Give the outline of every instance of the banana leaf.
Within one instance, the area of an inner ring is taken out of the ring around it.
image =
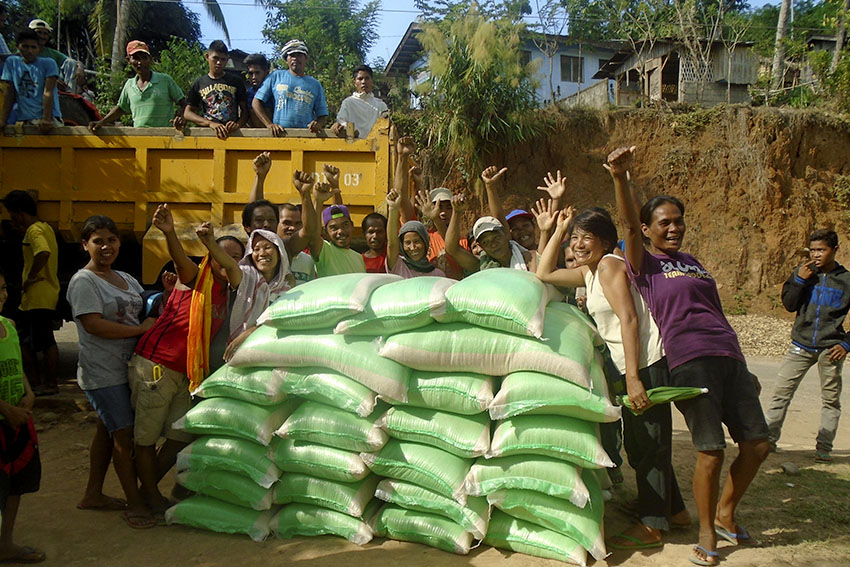
[[[652,405],[656,405],[660,404],[690,399],[709,392],[707,388],[662,386],[650,389],[646,391],[647,396]],[[635,410],[632,406],[628,395],[621,395],[616,397],[620,405],[630,410],[633,414],[638,415],[646,409]]]

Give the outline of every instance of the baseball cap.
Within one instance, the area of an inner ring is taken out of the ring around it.
[[[52,27],[45,21],[41,19],[34,19],[29,22],[28,27],[32,30],[45,29],[50,32],[53,31]]]
[[[306,45],[303,41],[297,39],[293,39],[288,42],[284,45],[282,49],[282,53],[283,57],[287,57],[289,54],[296,53],[302,53],[308,56],[308,49]]]
[[[133,40],[127,43],[126,49],[126,53],[128,57],[135,53],[139,52],[143,52],[150,55],[150,51],[146,43],[138,40]]]
[[[527,211],[518,209],[515,209],[506,215],[506,219],[510,224],[510,221],[516,218],[526,218],[534,220],[533,215]]]
[[[322,214],[323,226],[326,226],[331,220],[344,217],[351,220],[350,214],[348,208],[344,205],[332,205],[324,209]]]
[[[479,240],[484,233],[495,230],[503,230],[504,228],[500,221],[494,217],[490,216],[485,216],[478,219],[473,226],[473,234],[475,241]]]
[[[440,201],[451,201],[452,197],[452,193],[448,188],[444,187],[438,187],[431,190],[430,194],[430,198],[432,203]]]

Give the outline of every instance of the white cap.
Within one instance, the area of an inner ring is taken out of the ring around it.
[[[430,198],[432,203],[442,201],[451,201],[452,197],[451,190],[445,187],[438,187],[431,190],[430,194]]]
[[[45,21],[41,19],[34,19],[29,22],[28,27],[32,30],[45,29],[50,32],[53,31],[52,27]]]
[[[502,224],[497,218],[490,216],[485,216],[478,219],[473,226],[473,236],[476,241],[480,239],[481,236],[487,232],[495,230],[505,230]]]

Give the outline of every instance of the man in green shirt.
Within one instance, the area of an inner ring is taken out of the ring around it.
[[[46,57],[52,59],[56,62],[58,68],[61,69],[63,64],[69,57],[64,54],[46,45],[51,38],[52,29],[47,22],[41,19],[32,19],[28,25],[29,29],[34,30],[38,36],[41,49],[38,55],[40,57]]]
[[[135,40],[128,42],[126,50],[128,61],[138,75],[127,80],[120,95],[118,102],[103,119],[89,124],[89,128],[93,133],[104,124],[112,123],[126,113],[131,113],[134,127],[141,128],[175,126],[179,131],[186,125],[182,115],[186,102],[182,92],[175,82],[169,75],[152,71],[151,66],[152,60],[148,46],[143,42]],[[175,114],[175,103],[179,108]]]

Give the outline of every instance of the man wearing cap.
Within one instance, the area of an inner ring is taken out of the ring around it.
[[[24,30],[16,35],[16,42],[20,55],[13,55],[6,60],[0,79],[8,85],[3,102],[3,107],[0,111],[0,129],[5,127],[14,103],[15,121],[36,125],[42,133],[47,133],[55,126],[62,126],[61,115],[56,87],[58,70],[54,61],[48,58],[38,57],[39,46],[37,36],[33,30]]]
[[[428,193],[424,191],[419,191],[416,196],[416,204],[424,216],[429,217],[434,228],[429,228],[429,250],[427,260],[436,262],[437,267],[444,271],[447,277],[458,280],[462,279],[464,275],[464,270],[453,257],[447,254],[445,237],[447,228],[453,215],[453,209],[451,204],[452,194],[447,187],[438,187],[433,189]],[[465,238],[458,242],[466,248],[467,242]]]
[[[324,227],[322,231],[314,230],[310,236],[310,253],[315,261],[315,266],[318,277],[322,277],[348,273],[365,273],[366,269],[362,254],[350,249],[352,233],[354,226],[348,209],[345,205],[336,203],[321,209],[324,202],[333,195],[338,194],[338,189],[328,186],[324,190],[317,186],[314,190],[314,202],[317,225]],[[321,210],[321,225],[318,225],[318,213]]]
[[[257,91],[252,104],[252,110],[257,117],[276,137],[286,135],[285,128],[309,128],[311,132],[317,133],[325,127],[328,111],[324,90],[318,80],[306,75],[305,68],[308,57],[307,44],[294,38],[285,45],[282,52],[288,66],[287,70],[277,70],[271,73]],[[274,102],[274,115],[270,118],[267,114],[263,103]]]
[[[172,125],[180,131],[186,125],[182,115],[185,100],[182,92],[173,79],[167,74],[151,71],[152,58],[147,44],[138,40],[131,40],[126,47],[127,61],[136,72],[137,76],[126,80],[122,90],[118,102],[103,119],[89,124],[89,128],[93,133],[104,124],[112,123],[126,113],[131,113],[134,128],[167,127]],[[175,103],[179,107],[175,114]]]
[[[28,27],[36,33],[38,37],[38,42],[40,46],[39,57],[46,57],[51,59],[57,64],[57,68],[61,68],[63,64],[68,58],[65,54],[47,46],[49,40],[53,31],[51,26],[45,21],[41,19],[34,19],[29,22]]]
[[[491,216],[500,220],[509,230],[512,239],[527,250],[537,250],[538,243],[535,217],[527,211],[519,209],[513,210],[505,216],[501,200],[499,196],[497,186],[503,179],[507,169],[496,166],[489,166],[482,173],[481,177],[485,184]]]

